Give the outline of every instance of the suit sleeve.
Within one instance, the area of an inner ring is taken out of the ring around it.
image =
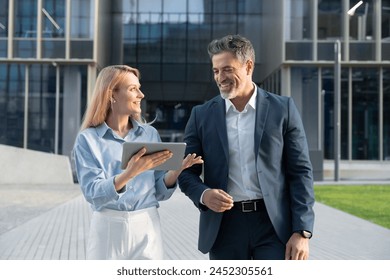
[[[286,179],[289,189],[291,202],[292,224],[292,231],[303,230],[308,230],[313,232],[314,218],[314,210],[313,212],[314,197],[312,167],[309,156],[307,141],[302,121],[299,113],[292,99],[288,98],[288,115],[287,126],[284,138],[285,142],[284,149],[285,165]]]
[[[203,182],[201,178],[202,172],[202,165],[198,164],[184,170],[179,177],[179,187],[184,194],[189,197],[198,208],[205,210],[205,206],[200,203],[200,198],[203,192],[207,187]],[[185,131],[184,141],[187,145],[185,154],[195,153],[199,156],[203,156],[203,151],[202,146],[201,135],[199,125],[197,118],[197,109],[195,106],[192,110],[191,114],[186,126]]]

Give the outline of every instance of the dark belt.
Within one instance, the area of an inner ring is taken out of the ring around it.
[[[244,201],[234,202],[234,205],[232,209],[237,210],[238,210],[245,213],[250,212],[256,212],[265,210],[265,206],[264,201],[263,199],[258,199],[256,200],[250,200]]]

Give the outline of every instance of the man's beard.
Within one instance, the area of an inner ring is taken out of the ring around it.
[[[219,88],[220,94],[223,99],[231,99],[235,98],[238,94],[237,90],[236,89],[233,85],[234,85],[233,81],[229,80],[225,80],[220,84]],[[227,89],[222,86],[222,84],[226,84],[230,85],[230,89]],[[218,83],[217,84],[218,86]]]
[[[236,97],[237,96],[237,92],[236,91],[224,92],[223,93],[220,89],[220,94],[223,99],[232,99]]]

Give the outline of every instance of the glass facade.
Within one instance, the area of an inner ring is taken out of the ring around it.
[[[69,119],[64,118],[64,111],[66,116],[75,111],[80,115],[79,111],[85,109],[87,90],[87,81],[81,82],[72,81],[65,84],[64,79],[68,81],[70,76],[74,77],[81,76],[85,79],[89,61],[82,61],[78,59],[92,59],[93,50],[94,14],[95,1],[87,0],[68,1],[64,0],[0,0],[0,116],[3,120],[0,124],[0,144],[4,144],[52,153],[62,153],[67,133],[63,133],[69,126]],[[68,67],[74,69],[77,74],[69,73]],[[84,104],[83,108],[72,108],[76,105]],[[68,99],[73,99],[73,103],[69,104]],[[74,99],[74,92],[79,95]],[[67,33],[67,26],[71,27]],[[78,127],[77,123],[72,127]]]
[[[318,151],[324,159],[334,159],[334,42],[339,39],[342,46],[341,77],[341,160],[390,160],[390,32],[390,0],[368,0],[350,17],[345,12],[357,1],[343,0],[277,0],[273,1],[251,0],[134,0],[130,1],[64,0],[0,0],[0,118],[0,143],[48,152],[68,154],[93,87],[98,69],[109,64],[123,63],[140,69],[142,88],[146,96],[142,105],[146,120],[156,120],[154,124],[166,141],[180,140],[192,107],[205,102],[218,94],[212,74],[210,60],[207,53],[207,45],[212,39],[229,34],[240,34],[250,39],[255,47],[256,55],[254,81],[265,89],[278,94],[292,96],[301,113],[308,137],[310,151]]]
[[[336,40],[340,40],[341,44],[340,105],[341,109],[340,156],[342,160],[389,160],[389,132],[388,79],[389,68],[382,62],[390,60],[390,27],[390,0],[373,0],[365,1],[355,12],[351,17],[345,12],[356,3],[348,0],[293,0],[285,2],[285,34],[284,38],[285,50],[284,59],[279,64],[286,63],[284,83],[283,87],[301,105],[301,111],[308,134],[310,150],[323,150],[324,159],[334,159],[334,85],[335,79],[333,66],[335,59],[334,47]],[[305,120],[305,116],[314,116],[313,107],[301,100],[304,95],[317,111],[319,122],[320,131],[316,131],[312,124],[313,120]],[[302,72],[303,67],[307,67],[314,66],[319,76],[315,86],[307,87],[314,80]],[[323,102],[317,102],[321,91],[323,95]],[[264,80],[272,79],[272,73]]]
[[[95,1],[91,0],[77,0],[73,1],[67,6],[68,1],[64,0],[0,0],[0,58],[10,56],[13,58],[28,58],[69,59],[73,58],[80,59],[93,59],[93,39],[95,27],[94,23]],[[8,39],[12,40],[12,49],[8,51]],[[8,38],[10,29],[12,37]],[[69,25],[69,32],[66,30]],[[9,12],[13,12],[9,17]],[[12,20],[11,24],[8,19]]]
[[[186,1],[164,0],[123,1],[123,17],[124,23],[123,34],[124,46],[123,44],[124,63],[139,68],[142,76],[141,82],[147,101],[147,117],[153,119],[159,113],[155,126],[161,130],[183,131],[192,107],[209,99],[218,93],[212,77],[210,60],[207,53],[207,45],[212,39],[234,33],[239,33],[256,42],[257,33],[251,32],[260,28],[261,6],[255,1],[244,1],[240,0],[226,1],[210,1],[198,0]],[[259,44],[256,51],[260,52]]]

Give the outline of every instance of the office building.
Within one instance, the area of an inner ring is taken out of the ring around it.
[[[367,0],[355,10],[352,16],[346,12],[359,1],[340,0],[123,0],[0,0],[0,143],[40,151],[69,155],[99,69],[110,64],[126,64],[140,69],[142,89],[146,96],[142,106],[147,120],[157,119],[154,124],[166,141],[180,139],[192,107],[208,100],[218,94],[212,75],[211,66],[206,48],[211,39],[230,34],[240,34],[251,40],[256,50],[254,81],[265,89],[279,94],[293,97],[302,115],[312,155],[316,166],[321,169],[322,160],[335,158],[335,108],[334,103],[335,81],[340,81],[340,160],[384,162],[390,160],[390,0]],[[335,75],[335,43],[340,40],[340,73]]]

